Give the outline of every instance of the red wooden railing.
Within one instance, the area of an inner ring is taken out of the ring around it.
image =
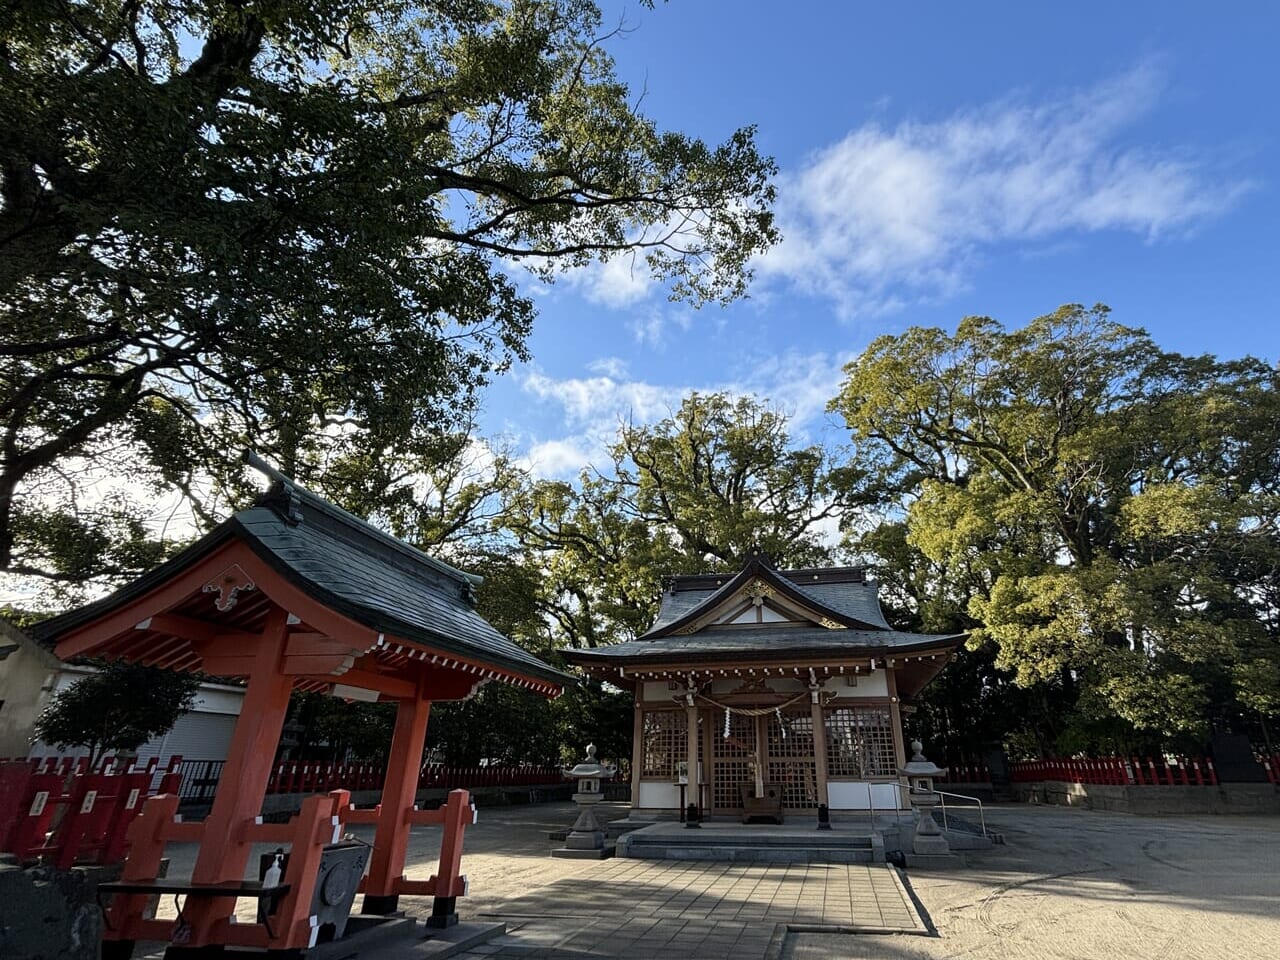
[[[165,771],[158,770],[155,758],[145,764],[118,765],[113,758],[103,762],[96,772],[89,772],[87,759],[0,762],[0,850],[15,854],[22,861],[46,860],[65,870],[78,861],[113,865],[126,855],[128,827],[140,812],[143,800],[156,793],[178,793],[182,775],[176,771],[181,758],[176,756]]]
[[[987,763],[947,763],[948,772],[946,776],[939,778],[939,782],[956,783],[990,783],[991,777]]]
[[[353,791],[382,789],[385,772],[384,765],[373,762],[343,763],[292,760],[276,763],[267,786],[267,794],[322,793],[338,789]],[[560,767],[548,765],[496,765],[465,767],[426,764],[420,769],[419,788],[472,789],[479,787],[533,786],[557,784],[565,780]],[[212,800],[223,766],[222,760],[188,760],[176,755],[169,764],[170,770],[182,773],[182,799]],[[89,773],[87,758],[48,757],[44,758],[20,758],[17,762],[28,763],[33,773],[63,776]],[[108,756],[98,767],[99,772],[110,773],[116,760]],[[145,769],[149,772],[156,772],[156,762],[153,758]]]
[[[359,790],[376,790],[382,788],[385,769],[380,763],[337,764],[308,761],[283,761],[276,764],[268,785],[268,794],[325,792],[336,789]],[[468,789],[492,786],[529,786],[555,784],[564,780],[559,767],[534,765],[454,767],[437,764],[423,765],[419,778],[419,788]]]
[[[1056,759],[1014,762],[1010,765],[1011,779],[1016,782],[1049,780],[1104,785],[1183,786],[1211,786],[1219,784],[1211,759],[1198,757],[1153,758],[1148,757],[1115,757],[1092,759]]]

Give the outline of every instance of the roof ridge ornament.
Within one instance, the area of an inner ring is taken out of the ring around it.
[[[300,499],[294,479],[290,477],[270,464],[252,449],[245,449],[242,454],[242,458],[245,463],[273,481],[271,488],[261,502],[277,511],[285,522],[292,526],[296,526],[302,522]]]

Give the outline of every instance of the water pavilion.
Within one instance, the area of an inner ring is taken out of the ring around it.
[[[737,574],[677,576],[667,580],[657,621],[638,639],[596,649],[566,651],[566,659],[591,675],[635,692],[632,819],[668,818],[694,805],[694,816],[743,816],[753,799],[778,796],[783,814],[901,809],[906,807],[898,771],[906,763],[901,718],[904,702],[917,694],[942,668],[965,635],[924,635],[893,630],[881,611],[876,588],[859,567],[778,570],[762,552],[754,551]]]
[[[246,693],[211,811],[204,822],[182,822],[174,795],[150,798],[130,829],[130,849],[121,880],[99,888],[111,891],[103,956],[128,957],[136,940],[170,941],[170,955],[197,955],[231,946],[297,953],[324,939],[313,904],[334,891],[316,887],[324,850],[352,822],[377,827],[367,875],[361,882],[364,914],[386,915],[396,910],[401,895],[434,896],[433,919],[439,927],[455,921],[454,901],[468,889],[459,869],[463,831],[474,815],[465,791],[454,791],[440,810],[417,810],[415,800],[431,702],[467,698],[488,681],[510,683],[552,698],[572,679],[546,665],[494,629],[474,610],[477,578],[432,558],[310,492],[250,456],[250,461],[275,479],[268,493],[153,571],[95,603],[37,625],[35,633],[62,658],[101,657],[243,680]],[[397,712],[381,805],[375,810],[352,810],[345,791],[307,798],[290,824],[265,824],[259,814],[293,690],[320,691],[348,699],[394,701]],[[444,825],[441,860],[436,876],[418,879],[404,876],[410,828],[428,822]],[[282,885],[268,890],[246,875],[254,842],[291,847]],[[191,879],[158,878],[166,843],[187,841],[199,844]],[[260,923],[234,922],[235,899],[269,897],[276,905]],[[147,909],[151,893],[186,897],[177,920],[151,918]]]

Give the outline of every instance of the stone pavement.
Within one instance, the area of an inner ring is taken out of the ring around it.
[[[709,960],[776,957],[787,926],[836,930],[928,932],[895,869],[884,864],[749,864],[631,860],[612,860],[590,864],[577,876],[562,878],[500,904],[491,915],[508,921],[508,934],[463,956],[527,960],[578,957],[695,957]]]

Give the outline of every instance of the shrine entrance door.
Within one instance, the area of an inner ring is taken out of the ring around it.
[[[730,713],[729,718],[728,737],[725,736],[724,712],[712,711],[708,717],[714,721],[708,724],[711,741],[711,811],[713,815],[729,815],[739,813],[742,808],[740,785],[755,783],[755,766],[757,762],[757,718]]]
[[[813,722],[809,707],[806,703],[803,707],[783,708],[780,717],[775,713],[762,716],[766,728],[765,745],[766,758],[765,762],[766,782],[783,784],[783,808],[794,810],[815,810],[819,804]]]

